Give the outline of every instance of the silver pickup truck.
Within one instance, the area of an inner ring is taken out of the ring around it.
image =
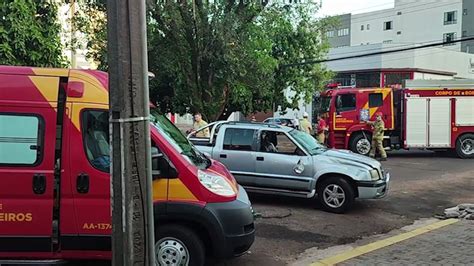
[[[310,135],[288,127],[258,123],[250,123],[220,121],[212,123],[197,132],[208,128],[210,133],[207,138],[196,138],[191,134],[187,136],[199,150],[216,160],[224,163],[241,185],[245,187],[247,191],[254,192],[310,198],[316,197],[324,209],[331,212],[342,213],[349,209],[353,203],[355,198],[366,199],[375,199],[384,197],[388,191],[390,176],[376,160],[344,150],[329,149],[321,145]]]

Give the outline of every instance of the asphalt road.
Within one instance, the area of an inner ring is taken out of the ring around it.
[[[450,156],[421,151],[389,152],[390,159],[382,164],[391,174],[391,185],[389,194],[386,198],[377,200],[362,200],[356,201],[353,210],[345,214],[340,215],[328,213],[321,210],[315,201],[273,196],[251,195],[251,199],[255,210],[264,216],[256,221],[256,240],[249,253],[231,261],[221,263],[218,265],[283,265],[296,259],[307,249],[312,247],[325,248],[336,245],[352,243],[361,238],[390,231],[411,224],[417,219],[431,217],[449,207],[462,203],[474,203],[474,160],[463,160]]]
[[[474,203],[474,160],[462,160],[455,157],[420,151],[389,152],[389,160],[383,163],[384,167],[391,173],[391,184],[389,194],[386,198],[377,200],[357,200],[352,211],[345,214],[333,214],[322,211],[315,201],[283,197],[260,195],[250,195],[255,210],[264,216],[256,221],[256,240],[249,253],[230,261],[218,263],[218,266],[237,266],[256,265],[261,266],[270,265],[274,266],[286,264],[300,258],[305,250],[314,247],[322,248],[351,243],[364,237],[386,233],[410,224],[421,218],[429,218],[447,208],[463,203]],[[110,265],[110,263],[93,264],[87,265]]]

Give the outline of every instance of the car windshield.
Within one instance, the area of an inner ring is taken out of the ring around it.
[[[176,149],[189,161],[198,167],[202,169],[209,167],[211,163],[209,159],[203,154],[196,149],[176,126],[168,120],[165,116],[155,109],[150,109],[150,125],[154,126],[157,130],[161,132],[168,141]]]
[[[301,145],[306,151],[312,155],[317,155],[322,153],[326,151],[327,149],[326,147],[322,145],[314,138],[310,135],[304,132],[297,130],[293,130],[289,132],[289,133],[299,145]]]

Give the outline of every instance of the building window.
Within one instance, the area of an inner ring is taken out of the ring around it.
[[[380,85],[381,78],[380,77],[380,72],[373,72],[369,73],[360,73],[356,74],[356,86],[359,87],[379,87]]]
[[[467,31],[465,30],[463,31],[462,32],[462,37],[467,37]]]
[[[326,36],[329,38],[335,37],[334,36],[334,31],[331,30],[331,31],[326,32]]]
[[[456,33],[445,33],[443,36],[443,38],[444,46],[455,45],[455,43],[451,43],[455,40],[456,40]]]
[[[398,30],[397,35],[401,35],[402,33],[403,32],[399,31]]]
[[[385,40],[384,39],[383,44],[389,44],[393,42],[393,40]]]
[[[226,129],[224,137],[223,149],[228,150],[253,151],[253,148],[255,130],[251,129],[244,129],[230,128]]]
[[[103,172],[109,172],[110,162],[109,128],[109,116],[108,111],[88,110],[82,113],[82,128],[85,152],[88,159],[92,166]]]
[[[448,12],[445,12],[444,15],[444,25],[449,25],[458,23],[457,22],[457,11],[452,11]]]
[[[369,30],[370,30],[370,24],[367,24],[366,29]]]
[[[399,11],[398,10],[397,15],[402,15],[402,13],[403,12]]]
[[[463,14],[464,16],[468,15],[468,9],[463,9]]]
[[[365,30],[364,29],[364,25],[361,25],[361,31]]]
[[[339,29],[338,32],[338,36],[345,36],[349,35],[349,28],[345,28],[343,29]]]
[[[386,21],[388,22],[384,22],[384,30],[392,30],[393,28],[393,21]]]
[[[383,94],[381,93],[373,93],[369,94],[369,108],[378,107],[382,106],[383,104]]]
[[[337,96],[336,101],[336,110],[337,112],[341,112],[355,110],[356,108],[356,99],[355,94],[341,94]]]
[[[40,162],[42,147],[41,142],[44,131],[44,125],[40,119],[40,118],[34,115],[12,114],[0,114],[0,141],[0,164],[13,165],[35,165]]]
[[[384,87],[399,85],[403,84],[403,81],[411,79],[411,74],[409,73],[386,73],[383,78],[384,80]]]

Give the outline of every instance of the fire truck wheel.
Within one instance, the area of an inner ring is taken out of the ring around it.
[[[365,137],[363,133],[355,133],[351,139],[350,144],[350,150],[355,153],[357,153],[363,155],[368,155],[370,151],[371,147],[371,136],[369,133],[365,133]]]
[[[464,134],[457,139],[456,144],[456,152],[459,157],[463,159],[469,159],[474,158],[474,134]]]
[[[178,225],[161,225],[157,227],[155,250],[156,261],[156,265],[180,265],[201,266],[205,264],[205,250],[204,245],[196,233],[192,230],[186,227]]]
[[[354,191],[353,187],[349,184],[347,180],[342,177],[338,176],[333,176],[324,180],[321,185],[317,187],[317,197],[320,203],[325,210],[331,212],[340,214],[346,212],[352,205],[354,201],[355,197]]]

